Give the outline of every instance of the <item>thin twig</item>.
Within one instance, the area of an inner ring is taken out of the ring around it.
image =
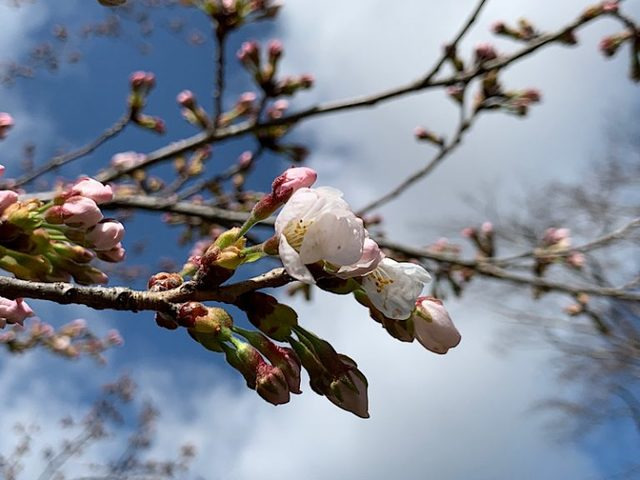
[[[31,182],[46,173],[62,166],[70,162],[81,158],[91,153],[107,141],[120,133],[128,124],[130,120],[130,114],[126,113],[117,120],[113,125],[108,128],[98,137],[84,146],[74,151],[53,157],[50,161],[28,173],[14,182],[11,186],[19,187]]]
[[[554,258],[563,257],[573,252],[579,252],[583,253],[603,247],[614,241],[623,239],[632,231],[640,227],[640,218],[636,218],[617,229],[596,239],[575,247],[570,247],[560,251],[550,252],[544,252],[544,257]],[[488,259],[494,265],[504,266],[516,260],[529,258],[537,256],[538,250],[534,249],[529,251],[504,257]]]
[[[225,86],[225,52],[227,35],[225,30],[217,28],[215,37],[216,39],[216,46],[215,63],[216,67],[215,84],[213,97],[214,103],[213,126],[216,128],[223,111],[223,98]]]

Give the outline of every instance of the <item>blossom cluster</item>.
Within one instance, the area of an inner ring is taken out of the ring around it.
[[[442,355],[460,342],[460,335],[440,299],[422,295],[431,276],[420,263],[397,261],[387,256],[369,234],[362,219],[355,214],[339,190],[329,187],[313,187],[318,175],[311,168],[299,167],[289,169],[275,179],[269,192],[255,204],[248,219],[242,227],[219,232],[214,240],[199,241],[181,273],[158,273],[149,279],[149,290],[157,292],[181,288],[185,277],[192,276],[197,288],[212,289],[227,281],[241,265],[269,256],[279,257],[289,278],[338,294],[352,294],[357,301],[369,309],[369,315],[393,336],[404,341],[416,340],[428,350]],[[362,417],[368,417],[367,381],[354,360],[336,351],[329,343],[301,326],[296,311],[261,291],[252,291],[241,295],[231,302],[245,313],[248,320],[257,330],[240,328],[225,309],[191,301],[181,305],[176,312],[157,312],[157,325],[168,329],[186,328],[192,338],[208,350],[224,353],[227,362],[242,374],[248,386],[269,402],[276,405],[288,402],[291,395],[300,393],[300,372],[303,367],[309,373],[311,389],[342,408]],[[274,235],[261,243],[247,247],[246,233],[256,224],[268,218],[279,210],[274,223]]]
[[[51,201],[32,199],[21,200],[18,194],[11,190],[0,190],[0,268],[10,272],[20,279],[50,282],[74,280],[81,284],[105,283],[109,280],[103,272],[90,263],[96,258],[108,262],[119,262],[124,259],[125,251],[121,243],[124,233],[124,226],[116,220],[104,218],[98,204],[112,201],[113,193],[110,187],[90,178],[82,178],[57,194]]]
[[[40,346],[45,348],[55,355],[74,359],[83,356],[90,356],[102,363],[106,362],[102,354],[109,348],[122,345],[123,341],[119,333],[115,330],[110,330],[102,337],[97,336],[88,329],[85,320],[77,319],[62,326],[56,330],[52,325],[35,319],[28,327],[16,324],[13,328],[0,333],[0,346],[4,346],[12,352],[21,353]],[[0,298],[0,306],[5,304]]]

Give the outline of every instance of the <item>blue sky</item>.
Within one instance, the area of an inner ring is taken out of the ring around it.
[[[44,425],[44,442],[56,437],[55,419],[81,408],[102,383],[127,370],[163,411],[155,452],[171,452],[180,441],[192,440],[200,452],[194,469],[206,479],[292,478],[387,478],[401,471],[406,478],[471,479],[592,479],[617,471],[638,453],[615,438],[630,439],[625,428],[615,425],[581,443],[555,443],[544,426],[553,419],[530,409],[535,402],[565,388],[557,384],[547,363],[554,351],[542,343],[498,354],[495,338],[504,327],[482,288],[475,288],[467,298],[447,304],[463,335],[463,343],[444,358],[392,340],[350,299],[323,295],[310,304],[292,301],[304,324],[356,359],[370,381],[371,420],[363,421],[337,409],[308,389],[288,405],[274,408],[243,387],[243,380],[217,356],[200,348],[183,333],[157,329],[150,314],[120,314],[32,302],[42,319],[59,324],[83,316],[99,331],[116,326],[125,336],[126,346],[109,354],[110,365],[97,371],[91,361],[65,362],[37,353],[18,358],[0,355],[0,432],[19,419],[32,419]],[[635,90],[626,78],[626,60],[605,61],[596,50],[598,39],[614,27],[604,22],[580,34],[581,46],[571,50],[555,47],[511,69],[504,80],[515,86],[541,88],[545,100],[525,121],[498,115],[484,117],[464,145],[436,172],[383,210],[391,238],[427,245],[441,235],[440,227],[454,216],[470,216],[462,194],[491,190],[503,201],[527,187],[558,178],[578,178],[588,162],[603,149],[604,129],[613,110],[626,109]],[[169,131],[164,138],[133,128],[91,156],[62,171],[67,176],[92,172],[118,151],[147,151],[196,132],[180,118],[174,95],[184,88],[192,89],[207,106],[211,90],[211,44],[192,48],[164,31],[153,37],[154,47],[150,55],[140,56],[130,41],[87,40],[83,62],[0,91],[0,109],[12,112],[18,126],[3,144],[0,159],[10,170],[24,140],[36,141],[39,161],[60,148],[84,144],[123,112],[130,72],[141,69],[156,72],[157,86],[150,98],[147,112],[163,116]],[[410,80],[424,72],[475,2],[467,0],[457,2],[360,0],[351,2],[290,0],[277,24],[247,29],[247,38],[281,37],[285,42],[284,70],[290,73],[313,72],[317,79],[317,89],[296,99],[296,106],[373,91]],[[431,152],[411,139],[413,126],[420,124],[443,130],[451,126],[456,112],[441,92],[417,95],[371,110],[346,113],[307,122],[292,136],[313,146],[309,164],[320,172],[318,184],[340,187],[354,206],[362,205],[414,169]],[[0,42],[6,47],[1,55],[21,56],[58,21],[78,26],[84,18],[96,18],[103,13],[96,1],[66,0],[54,11],[42,0],[17,11],[0,5]],[[542,28],[557,28],[591,2],[571,1],[493,0],[462,49],[468,53],[476,41],[489,39],[488,28],[492,21],[526,16]],[[130,261],[155,265],[163,255],[183,260],[189,248],[176,247],[177,229],[164,228],[158,216],[140,213],[129,223],[125,243],[146,242],[145,254]],[[229,102],[250,85],[232,58],[244,36],[235,34],[230,41]],[[230,165],[247,144],[233,141],[215,148],[210,167]],[[267,158],[253,180],[264,187],[287,163],[276,158]],[[7,451],[12,439],[1,435],[0,451]],[[89,454],[102,458],[114,445]],[[206,25],[195,16],[187,16],[205,31]],[[637,1],[626,2],[639,14]],[[498,42],[499,48],[514,48],[508,43]],[[429,212],[418,219],[415,210]]]

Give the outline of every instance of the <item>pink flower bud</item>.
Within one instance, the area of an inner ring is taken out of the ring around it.
[[[494,33],[498,34],[502,34],[508,32],[508,30],[506,24],[502,21],[496,21],[496,22],[492,24],[491,29]]]
[[[18,194],[10,190],[0,190],[0,214],[2,214],[6,208],[18,201]]]
[[[4,165],[1,165],[0,163],[0,175],[1,177],[4,173],[5,169]]]
[[[124,227],[120,222],[113,220],[104,220],[90,228],[85,237],[85,238],[91,248],[97,251],[108,251],[117,247],[120,243],[124,235]]]
[[[150,72],[137,71],[130,75],[130,81],[132,88],[137,89],[141,88],[148,89],[152,89],[155,85],[155,75]]]
[[[78,180],[73,186],[70,191],[70,196],[75,195],[79,195],[91,199],[97,204],[110,202],[113,198],[113,192],[111,187],[89,177],[85,177]]]
[[[585,256],[581,252],[573,251],[566,257],[566,261],[568,265],[574,268],[579,269],[583,267],[585,263]]]
[[[115,263],[123,261],[125,257],[125,250],[120,243],[116,245],[116,246],[109,250],[96,252],[98,258],[104,261]]]
[[[0,296],[0,328],[4,328],[6,324],[16,324],[23,325],[24,319],[34,315],[34,312],[22,298],[18,298],[14,300],[10,300]]]
[[[194,108],[196,103],[196,98],[192,91],[188,90],[184,90],[178,94],[176,99],[179,104],[184,107],[190,109]]]
[[[295,191],[301,188],[310,187],[317,180],[317,174],[313,169],[306,167],[294,167],[287,170],[282,174],[276,178],[272,184],[272,193],[277,200],[283,201],[287,201]]]
[[[73,196],[66,200],[64,204],[52,207],[45,213],[45,218],[53,223],[64,223],[70,226],[84,228],[90,227],[98,223],[103,217],[102,213],[97,205],[92,199],[82,196]]]
[[[146,160],[146,155],[144,154],[131,151],[114,154],[111,160],[111,166],[117,169],[130,169]]]
[[[270,365],[265,362],[261,362],[257,367],[256,376],[256,391],[266,401],[274,405],[278,405],[288,403],[290,399],[290,393],[287,381],[282,371],[277,367]]]
[[[116,330],[108,330],[106,338],[106,342],[110,345],[115,346],[119,346],[123,345],[124,341],[122,337],[118,331]]]
[[[260,62],[259,55],[259,44],[255,41],[249,41],[243,43],[240,49],[237,54],[237,58],[246,66],[254,68],[258,66]]]
[[[427,349],[435,353],[444,354],[450,349],[458,345],[461,339],[460,334],[453,323],[448,313],[440,300],[433,297],[420,297],[416,302],[416,309],[412,317],[414,322],[415,336],[422,345]]]
[[[475,54],[476,62],[480,63],[496,59],[498,55],[493,45],[487,42],[483,42],[476,45],[475,50]]]
[[[277,40],[271,40],[268,45],[268,50],[269,62],[273,63],[278,60],[281,56],[283,52],[283,46],[281,41]]]
[[[13,117],[9,114],[5,112],[0,112],[0,139],[4,139],[6,137],[6,133],[14,124]]]
[[[490,222],[486,221],[481,225],[481,229],[484,234],[492,234],[494,229],[493,224]]]
[[[249,151],[245,151],[239,156],[238,161],[238,168],[242,170],[244,170],[248,169],[251,165],[253,161],[253,153]]]

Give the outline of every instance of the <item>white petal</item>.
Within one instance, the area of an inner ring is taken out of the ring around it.
[[[355,263],[350,265],[341,267],[335,275],[341,278],[350,278],[365,275],[373,271],[384,257],[384,255],[380,250],[376,242],[367,236],[364,241],[362,257]],[[364,235],[367,235],[366,230]]]
[[[305,283],[311,284],[315,284],[315,281],[313,277],[302,261],[297,251],[289,245],[284,235],[281,235],[279,243],[279,255],[284,267],[289,275]]]
[[[325,213],[312,224],[307,231],[300,249],[300,255],[304,262],[308,264],[321,260],[325,260],[335,265],[349,265],[355,263],[361,258],[364,239],[364,233],[363,222],[350,211],[332,211]]]
[[[425,283],[429,282],[431,278],[428,272],[421,266],[406,262],[400,263],[388,258],[384,258],[374,272],[363,277],[362,285],[374,306],[389,318],[399,320],[408,319],[415,307],[415,302],[424,288]]]

